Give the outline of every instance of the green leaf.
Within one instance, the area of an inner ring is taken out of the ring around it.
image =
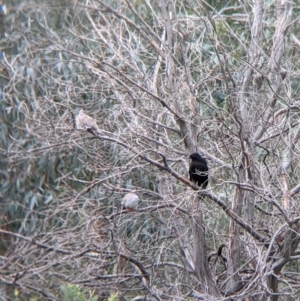
[[[37,204],[37,199],[36,195],[33,195],[33,196],[30,201],[30,204],[29,209],[32,210],[33,210],[34,206]]]

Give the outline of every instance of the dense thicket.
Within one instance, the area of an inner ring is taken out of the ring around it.
[[[0,165],[1,201],[0,289],[2,298],[66,300],[71,293],[87,299],[153,300],[292,300],[299,296],[299,203],[299,107],[299,3],[285,0],[277,1],[135,1],[56,1],[8,2],[6,15],[1,13],[2,35],[0,65]],[[199,187],[188,180],[189,157],[194,151],[205,157],[209,165],[209,186],[199,193]],[[136,193],[141,201],[136,211],[123,211],[119,204],[125,193]]]

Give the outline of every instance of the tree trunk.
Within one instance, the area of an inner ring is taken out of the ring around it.
[[[195,269],[195,273],[197,277],[201,291],[216,297],[220,296],[219,290],[216,285],[209,270],[208,264],[206,243],[205,238],[205,229],[203,219],[203,215],[201,211],[201,206],[199,202],[199,198],[197,196],[196,202],[198,202],[197,206],[197,215],[193,217],[192,227],[193,231],[194,247],[194,255]]]

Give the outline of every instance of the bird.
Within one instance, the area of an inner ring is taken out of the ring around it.
[[[139,203],[139,198],[137,194],[133,193],[129,193],[125,195],[121,202],[121,206],[126,209],[128,210],[126,211],[131,211],[136,209]]]
[[[194,182],[195,183],[200,187],[203,189],[206,189],[208,182],[208,168],[207,161],[198,153],[194,153],[190,155],[190,159],[192,160],[190,164],[189,171],[190,181]]]
[[[81,109],[76,117],[72,113],[74,120],[74,125],[75,129],[80,130],[89,131],[93,133],[100,133],[100,130],[95,120],[91,117],[85,114],[83,109]]]

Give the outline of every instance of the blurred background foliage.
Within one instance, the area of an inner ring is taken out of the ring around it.
[[[95,216],[116,214],[119,209],[119,201],[125,193],[135,189],[145,201],[145,206],[158,204],[162,197],[159,193],[159,186],[165,174],[112,142],[102,141],[86,133],[74,131],[72,115],[82,108],[106,131],[120,138],[127,131],[125,126],[138,133],[140,129],[135,127],[135,121],[143,120],[144,135],[158,138],[153,141],[139,141],[141,148],[162,150],[167,154],[175,153],[178,157],[186,158],[187,154],[182,141],[183,137],[177,132],[171,117],[160,108],[156,109],[154,102],[144,90],[140,88],[143,83],[151,91],[147,81],[152,76],[157,60],[157,54],[149,44],[160,42],[151,40],[151,30],[159,36],[163,36],[163,27],[156,17],[161,11],[160,4],[154,1],[150,7],[147,1],[103,1],[112,8],[123,13],[121,18],[105,13],[109,11],[101,1],[94,1],[92,6],[84,1],[4,1],[8,12],[1,14],[0,37],[0,163],[0,228],[27,236],[43,234],[45,241],[49,241],[55,232],[77,230],[78,234],[75,247],[70,237],[69,250],[85,249],[89,243],[95,243],[93,236],[89,241],[89,223]],[[198,132],[198,145],[207,145],[207,152],[218,154],[215,149],[221,135],[217,125],[221,123],[228,126],[221,134],[232,156],[224,155],[223,161],[236,166],[240,147],[235,135],[237,127],[230,118],[232,107],[230,96],[237,88],[226,85],[223,76],[226,67],[240,84],[250,42],[250,33],[247,21],[252,9],[248,2],[241,5],[240,1],[203,1],[179,1],[174,4],[179,30],[173,37],[176,45],[171,53],[179,69],[185,64],[182,52],[186,54],[190,67],[190,80],[185,83],[186,90],[197,88],[196,100],[204,126]],[[132,220],[128,219],[121,221],[115,233],[126,240],[128,248],[140,252],[153,246],[165,246],[165,255],[169,261],[180,262],[179,247],[167,222],[176,218],[168,210],[155,214],[143,213]],[[211,203],[205,205],[205,219],[209,241],[208,248],[212,251],[226,239],[229,220]],[[285,64],[289,69],[289,94],[297,101],[299,97],[299,58],[291,41],[286,46],[284,57]],[[54,283],[50,283],[49,290],[52,295],[63,294],[63,300],[97,300],[92,296],[82,296],[78,286],[66,287],[59,292]],[[171,88],[164,83],[167,69],[163,62],[158,78],[157,95],[165,99]],[[263,42],[267,54],[274,32],[273,19],[269,16],[266,20]],[[173,191],[177,202],[184,208],[185,185],[172,178]],[[216,193],[226,198],[232,194],[232,189],[216,178],[212,178]],[[182,111],[190,115],[190,95],[181,87]],[[2,235],[0,247],[0,256],[11,249],[12,238]],[[299,182],[299,163],[295,161],[290,173],[291,187]],[[172,167],[187,178],[187,162],[173,160]],[[213,173],[229,180],[232,175],[212,162]],[[166,129],[169,141],[165,141],[155,124],[169,119],[164,124],[172,129]],[[109,28],[114,27],[120,31],[127,47],[118,47],[119,40]],[[267,164],[276,169],[279,145]],[[299,24],[291,24],[291,33],[299,39]],[[123,108],[125,102],[136,111],[136,118]],[[156,254],[156,250],[145,255],[144,261],[150,265],[150,258]],[[113,230],[109,224],[98,224],[107,233]],[[296,124],[300,113],[292,111],[290,117]],[[162,276],[152,281],[159,287],[163,287]],[[299,15],[299,2],[295,1],[294,19]],[[270,16],[274,9],[273,1],[267,1]],[[115,259],[112,255],[107,273],[111,272]],[[127,141],[134,144],[137,138],[128,134]],[[178,82],[184,79],[184,72],[178,75]],[[218,19],[218,11],[228,22]],[[63,265],[62,260],[56,258],[55,264]],[[189,283],[189,279],[182,279],[182,286]],[[277,110],[284,106],[283,102],[278,102]],[[264,151],[256,155],[264,160]],[[202,104],[203,99],[211,104],[206,106]],[[261,66],[268,62],[262,58]],[[106,294],[103,298],[116,298]],[[180,45],[188,45],[184,51]],[[74,271],[70,263],[70,275]],[[19,296],[14,300],[25,300]],[[209,22],[213,15],[215,22]],[[137,288],[143,287],[139,282]]]

